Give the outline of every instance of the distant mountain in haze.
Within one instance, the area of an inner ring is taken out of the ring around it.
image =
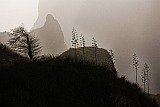
[[[6,44],[9,38],[9,32],[0,32],[0,43],[5,44]]]
[[[111,67],[111,68],[115,70],[114,64],[112,60],[111,61],[111,57],[107,50],[106,50],[102,48],[97,48],[97,56],[96,54],[97,58],[97,63],[100,65],[104,65],[108,64],[106,62],[107,58],[109,63],[110,61]],[[95,52],[94,48],[90,47],[85,47],[84,56],[86,61],[93,62],[95,62]],[[75,49],[74,48],[70,48],[70,49],[63,53],[58,57],[62,58],[66,58],[70,57],[74,58]],[[81,48],[77,48],[76,53],[77,53],[76,56],[77,54],[77,59],[82,60],[83,60],[83,49]]]
[[[54,17],[50,14],[49,13],[46,17],[46,21],[44,25],[45,26],[43,26],[40,28],[35,29],[32,31],[35,36],[40,39],[40,41],[42,48],[42,54],[53,54],[55,55],[60,54],[67,48],[64,42],[64,36],[62,31],[60,25],[56,19],[54,19]]]
[[[160,29],[159,31],[160,25],[160,0],[39,0],[38,11],[38,18],[35,24],[34,23],[34,28],[38,28],[42,26],[45,22],[45,18],[48,13],[52,14],[58,20],[62,27],[63,32],[65,36],[65,41],[67,45],[71,45],[70,44],[71,31],[73,27],[77,28],[78,32],[85,34],[86,41],[90,41],[93,36],[99,41],[98,45],[104,48],[114,50],[116,59],[118,59],[116,62],[117,69],[118,69],[121,75],[126,75],[129,80],[135,81],[134,72],[132,72],[132,56],[135,52],[141,60],[139,61],[143,64],[139,65],[142,69],[144,63],[148,63],[150,65],[152,72],[152,78],[151,82],[155,84],[151,84],[152,89],[151,90],[152,93],[157,93],[160,89],[160,85],[156,85],[160,80],[159,78],[160,72],[158,72],[160,68],[160,50],[159,46],[160,42]],[[139,77],[139,83],[141,83],[141,79]],[[141,72],[138,73],[141,75]]]
[[[9,38],[10,32],[8,31],[3,31],[5,32],[0,32],[0,43],[5,44],[7,44],[8,41],[10,37]],[[26,24],[22,23],[18,26],[23,27],[25,27],[25,25]],[[16,27],[15,26],[15,28],[16,28]],[[14,29],[14,28],[13,27],[13,29]]]

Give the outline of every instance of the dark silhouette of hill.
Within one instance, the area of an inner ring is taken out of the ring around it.
[[[41,28],[35,29],[32,31],[35,36],[40,39],[40,43],[42,47],[43,45],[42,50],[42,54],[53,54],[55,55],[60,54],[65,51],[67,47],[66,46],[64,42],[64,36],[62,31],[60,25],[56,19],[54,19],[54,17],[50,14],[49,13],[46,17],[46,21],[44,25]]]
[[[155,98],[159,106],[160,107],[160,94],[156,94],[158,95],[151,95],[152,98]]]
[[[116,73],[111,71],[111,70],[104,66],[97,65],[97,66],[90,62],[80,60],[74,63],[74,59],[70,58],[64,58],[44,57],[39,60],[25,61],[20,61],[12,65],[0,67],[0,105],[4,105],[12,107],[64,107],[68,106],[73,107],[91,107],[89,106],[96,107],[158,107],[153,99],[147,97],[147,94],[143,93],[141,88],[135,84],[128,81],[123,77],[118,77]]]
[[[115,70],[114,64],[108,51],[102,48],[97,48],[97,53],[96,51],[97,57],[97,63],[100,65],[104,65],[108,64],[106,62],[107,56],[108,58],[108,59],[111,63],[111,68]],[[84,56],[86,61],[87,61],[95,63],[95,49],[91,47],[85,47]],[[63,53],[58,57],[63,58],[67,58],[69,57],[74,58],[75,54],[75,50],[74,48],[70,48],[70,49]],[[77,48],[76,53],[77,53],[77,57],[79,60],[83,60],[83,48]]]
[[[25,61],[26,60],[27,62],[27,58],[24,57],[14,52],[8,47],[7,46],[0,43],[0,66],[4,65],[8,65],[13,64],[16,62],[21,61]]]

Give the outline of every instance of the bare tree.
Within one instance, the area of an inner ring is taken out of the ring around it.
[[[139,59],[135,53],[133,56],[133,71],[135,71],[136,75],[136,82],[138,85],[138,74],[137,76],[138,72],[139,64]]]
[[[80,39],[80,44],[83,50],[83,61],[85,61],[85,39],[83,35],[84,34],[81,34]]]
[[[76,63],[77,57],[76,53],[77,55],[76,50],[77,52],[76,48],[77,49],[79,44],[78,43],[78,34],[76,30],[74,29],[76,28],[73,28],[72,33],[72,39],[71,43],[72,41],[72,45],[74,48],[75,52],[73,53],[75,53],[74,57],[75,55],[74,60]]]
[[[97,47],[97,42],[93,36],[92,43],[92,47],[94,48],[95,54],[95,63],[97,66],[97,49],[98,45]]]
[[[31,32],[27,32],[24,28],[25,27],[20,27],[16,28],[12,30],[11,29],[10,38],[8,41],[9,46],[15,51],[18,53],[23,54],[21,55],[26,55],[31,59],[35,58],[39,53],[40,55],[41,49],[42,47],[40,46],[39,39],[35,38],[32,34],[31,36]]]

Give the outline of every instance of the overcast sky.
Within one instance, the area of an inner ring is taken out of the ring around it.
[[[75,27],[79,33],[83,33],[86,39],[88,45],[90,45],[92,37],[95,37],[98,42],[98,46],[107,49],[112,49],[115,54],[117,71],[122,75],[126,75],[127,78],[132,81],[135,81],[135,74],[132,70],[132,56],[135,52],[139,56],[140,60],[141,67],[139,71],[139,75],[140,75],[144,63],[148,63],[151,69],[152,75],[151,88],[151,92],[155,93],[160,92],[159,80],[160,74],[159,70],[160,68],[160,50],[159,46],[160,42],[160,1],[158,0],[40,0],[39,7],[38,6],[38,0],[0,0],[0,10],[1,14],[0,19],[0,31],[8,30],[20,25],[23,21],[28,29],[34,27],[40,27],[44,24],[46,15],[51,14],[57,19],[61,26],[64,34],[66,44],[70,47],[71,35],[72,28]],[[140,78],[139,79],[140,86],[142,84]]]
[[[25,23],[26,26],[29,30],[33,25],[33,24],[36,20],[38,16],[38,0],[0,0],[0,15],[1,13],[0,18],[0,31],[5,31],[5,30],[9,31],[9,30],[14,28],[20,25],[22,22]]]

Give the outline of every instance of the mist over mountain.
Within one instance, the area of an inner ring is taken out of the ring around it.
[[[160,64],[160,50],[159,46],[160,42],[160,20],[159,22],[160,15],[158,11],[160,11],[160,2],[157,0],[130,0],[131,1],[125,0],[118,0],[110,1],[112,0],[107,1],[103,0],[100,1],[96,0],[88,0],[83,4],[83,8],[79,12],[76,22],[80,31],[87,32],[91,35],[95,35],[99,42],[100,46],[113,49],[115,53],[116,61],[116,66],[122,75],[126,75],[131,81],[135,81],[135,73],[132,69],[132,56],[135,52],[140,59],[139,80],[141,86],[141,74],[143,67],[144,63],[148,63],[150,65],[152,77],[151,82],[152,82],[151,86],[152,90],[159,92],[160,88],[157,84],[158,84],[160,73],[159,74]]]
[[[0,9],[4,13],[1,18],[1,27],[5,32],[0,32],[0,105],[22,107],[22,106],[39,107],[65,106],[82,107],[131,107],[158,107],[156,100],[160,105],[160,95],[156,93],[160,92],[159,78],[160,74],[160,50],[159,46],[160,42],[160,12],[160,0],[86,0],[39,0],[38,13],[38,17],[31,30],[27,30],[29,26],[25,27],[26,22],[21,20],[26,19],[31,22],[33,21],[35,7],[31,5],[28,6],[29,1],[23,2],[10,0],[4,5],[4,0],[0,2]],[[132,66],[139,63],[133,61],[134,57],[133,56],[134,52],[137,55],[140,66],[138,70],[138,83],[135,83],[135,71],[133,71]],[[16,23],[11,23],[12,21],[18,23],[19,21],[24,22],[19,26],[24,28],[16,29],[15,33],[13,30],[8,31],[9,27],[13,26],[18,27]],[[37,50],[40,49],[36,41],[40,42],[40,46],[42,46],[42,53],[38,54]],[[10,34],[15,35],[10,42],[10,44],[7,44]],[[14,8],[18,9],[14,12],[5,11],[6,9],[11,10]],[[28,36],[28,33],[33,35],[40,40]],[[27,6],[26,11],[20,8]],[[27,12],[32,13],[33,15],[27,16]],[[31,58],[37,53],[38,57]],[[7,14],[12,14],[9,19]],[[116,60],[112,60],[112,56],[114,56]],[[145,67],[143,69],[144,63],[147,63]],[[19,54],[20,51],[26,54]],[[29,4],[34,4],[31,0]],[[106,50],[112,50],[113,52],[109,52]],[[69,49],[66,52],[67,45]],[[29,55],[29,57],[25,57],[25,55]],[[151,72],[151,78],[149,79],[150,74]],[[6,6],[7,3],[11,4]],[[150,72],[147,71],[151,68]],[[11,22],[9,20],[13,18]],[[8,28],[5,31],[4,28]],[[29,25],[32,26],[33,23]]]
[[[0,43],[5,44],[6,44],[9,38],[9,32],[0,32]]]
[[[143,68],[144,63],[148,63],[151,69],[152,78],[151,81],[151,92],[157,93],[160,89],[160,86],[157,85],[159,80],[159,75],[160,75],[159,71],[160,57],[160,50],[159,46],[160,42],[160,29],[159,31],[160,25],[160,20],[159,22],[160,15],[159,10],[160,12],[160,1],[158,0],[100,0],[102,1],[96,0],[63,0],[40,0],[39,3],[38,16],[39,16],[34,26],[36,28],[41,27],[45,21],[45,17],[48,13],[53,15],[57,19],[61,26],[64,34],[65,41],[68,46],[71,46],[71,32],[73,27],[77,28],[78,33],[83,33],[85,36],[87,42],[87,46],[91,44],[91,38],[94,37],[98,40],[98,46],[107,49],[112,49],[115,54],[116,62],[115,64],[117,69],[121,75],[126,75],[129,80],[135,81],[135,73],[132,68],[132,57],[135,52],[140,60],[139,79],[139,84],[142,85],[141,78],[141,72]]]
[[[48,14],[46,17],[46,21],[44,25],[42,27],[35,29],[32,31],[35,36],[39,39],[40,39],[40,44],[42,47],[42,54],[52,54],[56,55],[61,53],[66,50],[67,47],[66,46],[64,42],[64,36],[60,26],[57,20],[55,19],[54,18],[51,14]]]
[[[4,44],[8,44],[7,43],[10,37],[10,32],[8,31],[3,31],[5,32],[0,32],[0,43]],[[22,23],[18,26],[25,27],[25,25],[26,24]],[[16,25],[15,29],[17,27]],[[14,29],[13,27],[12,29]],[[10,29],[10,31],[11,31],[11,30]]]

